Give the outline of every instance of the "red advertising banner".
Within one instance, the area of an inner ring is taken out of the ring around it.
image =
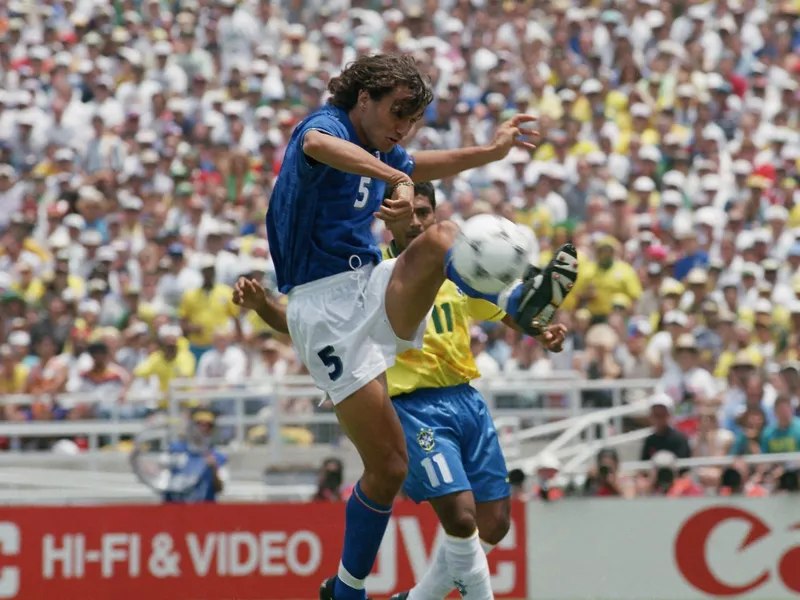
[[[41,600],[47,598],[96,600],[301,600],[317,598],[320,581],[337,571],[344,528],[344,504],[224,504],[200,505],[67,507],[16,507],[0,509],[0,599]],[[377,598],[410,588],[427,569],[437,536],[442,534],[435,516],[429,506],[398,502],[367,589]],[[489,556],[497,597],[525,597],[526,586],[524,506],[514,506],[512,530],[504,542]]]

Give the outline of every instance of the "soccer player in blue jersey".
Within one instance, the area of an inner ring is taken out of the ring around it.
[[[490,145],[447,151],[426,151],[410,156],[398,143],[407,136],[434,96],[411,56],[378,55],[359,58],[329,83],[329,103],[300,123],[292,134],[270,201],[266,226],[280,292],[288,294],[287,325],[298,353],[317,384],[332,400],[339,422],[356,447],[364,464],[364,472],[347,504],[345,540],[338,574],[322,583],[321,600],[365,600],[365,581],[372,567],[391,513],[391,504],[406,478],[408,461],[404,433],[388,395],[384,372],[394,364],[397,352],[421,347],[428,313],[446,277],[465,293],[499,305],[526,333],[540,334],[575,280],[576,254],[573,247],[562,248],[543,272],[535,272],[496,295],[481,294],[470,288],[453,269],[449,254],[459,228],[449,221],[431,226],[396,259],[382,261],[371,231],[373,216],[392,224],[411,221],[415,182],[444,178],[504,158],[513,146],[534,149],[523,128],[533,117],[518,115],[499,126]],[[386,184],[393,186],[392,198],[382,203]]]
[[[489,303],[464,296],[452,282],[444,281],[436,298],[421,350],[410,350],[398,355],[395,365],[386,372],[389,393],[405,434],[409,458],[409,469],[404,489],[413,501],[430,501],[446,533],[425,574],[413,589],[393,596],[391,600],[442,600],[455,588],[474,600],[492,600],[491,579],[486,553],[502,541],[510,527],[510,489],[505,461],[491,416],[480,393],[468,384],[480,376],[470,348],[470,320],[502,321],[511,328],[518,328],[510,317]],[[393,241],[384,251],[384,258],[397,257],[418,236],[435,224],[436,189],[429,183],[415,183],[414,216],[407,226],[391,226]],[[254,311],[276,331],[288,333],[285,307],[256,281],[241,278],[234,287],[234,303]],[[561,351],[566,332],[564,325],[549,325],[539,340],[552,352]]]

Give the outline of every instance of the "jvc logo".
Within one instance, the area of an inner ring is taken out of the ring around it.
[[[0,562],[3,557],[15,556],[20,553],[21,543],[21,536],[20,531],[16,524],[9,522],[0,522]],[[18,567],[12,567],[4,566],[0,568],[0,598],[5,599],[14,598],[18,595],[20,586],[20,573]]]

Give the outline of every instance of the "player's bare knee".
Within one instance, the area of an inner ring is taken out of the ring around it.
[[[499,515],[487,524],[479,524],[479,533],[482,540],[491,545],[497,545],[504,539],[510,529],[510,515]]]
[[[442,262],[447,251],[451,248],[459,230],[458,226],[454,223],[450,221],[445,221],[432,226],[424,233],[425,245],[425,255],[429,257],[431,261]]]
[[[408,457],[405,451],[393,453],[389,458],[384,469],[384,476],[389,486],[398,491],[402,488],[408,474]]]
[[[504,539],[510,529],[511,524],[510,513],[510,504],[507,500],[493,503],[489,506],[484,505],[484,508],[478,512],[478,526],[480,538],[484,541],[492,545],[497,545]]]
[[[446,533],[451,536],[461,538],[467,538],[473,535],[478,527],[474,506],[463,505],[456,508],[445,517],[441,512],[440,514],[442,525]]]
[[[393,499],[401,489],[406,479],[408,472],[408,458],[405,450],[388,453],[382,461],[372,461],[365,469],[364,478],[369,480],[369,487],[375,490],[376,494],[384,498]]]

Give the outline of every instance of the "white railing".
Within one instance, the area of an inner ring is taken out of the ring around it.
[[[19,467],[3,467],[2,472],[2,487],[0,491],[0,504],[47,504],[117,502],[145,502],[158,500],[158,496],[149,488],[141,484],[132,473],[95,472],[66,469]],[[226,484],[222,499],[227,502],[288,500],[295,501],[310,499],[316,491],[315,485],[270,485],[262,481],[234,479]]]
[[[611,439],[618,438],[617,443],[625,443],[645,437],[648,434],[637,431],[619,436],[608,435],[608,429],[611,422],[621,422],[622,417],[644,415],[650,406],[650,400],[644,399],[631,404],[595,411],[560,421],[519,431],[515,441],[530,441],[535,439],[548,438],[555,434],[560,434],[535,456],[523,458],[509,462],[509,468],[518,468],[529,474],[534,472],[543,456],[553,456],[561,461],[578,456],[590,455],[594,448],[606,447]],[[599,441],[593,438],[597,425],[605,430]],[[589,434],[589,442],[578,439],[585,433]]]
[[[770,464],[789,464],[800,467],[800,452],[792,452],[790,453],[756,454],[757,455],[712,457],[698,457],[676,460],[674,464],[675,469],[707,467],[728,466],[738,461],[742,461],[749,465]],[[651,461],[629,461],[621,464],[621,471],[627,473],[650,470],[652,466]]]
[[[612,395],[613,424],[619,431],[622,417],[631,413],[621,398],[626,390],[654,390],[658,380],[582,380],[577,372],[555,372],[547,379],[531,379],[523,373],[491,379],[483,378],[475,384],[484,396],[497,423],[503,445],[508,450],[509,458],[519,456],[521,444],[527,441],[562,432],[573,423],[570,419],[599,413],[594,409],[583,408],[582,395],[585,391],[608,390]],[[245,443],[248,428],[263,424],[268,429],[270,450],[274,460],[280,460],[284,447],[279,433],[283,425],[307,426],[317,424],[337,425],[337,420],[332,410],[307,414],[289,414],[282,410],[280,400],[309,397],[315,405],[324,399],[324,394],[318,390],[309,376],[288,376],[278,379],[249,379],[233,385],[219,379],[176,379],[171,382],[167,398],[168,413],[173,417],[179,416],[183,406],[193,402],[232,402],[233,414],[220,417],[219,425],[233,429],[235,441]],[[62,394],[55,397],[60,405],[67,407],[80,403],[103,404],[111,414],[108,420],[9,422],[0,422],[0,435],[13,438],[87,436],[90,450],[100,447],[100,437],[107,437],[112,444],[118,443],[121,437],[134,435],[147,425],[147,420],[122,420],[120,413],[122,405],[113,397],[90,394]],[[124,405],[153,407],[158,405],[160,398],[140,394],[127,397]],[[39,397],[30,395],[0,395],[0,404],[29,405]],[[539,406],[502,408],[503,397],[523,397],[526,404]],[[247,400],[261,400],[267,407],[253,415],[246,415]],[[555,397],[559,406],[542,406],[541,396]],[[522,427],[532,422],[534,427]]]

